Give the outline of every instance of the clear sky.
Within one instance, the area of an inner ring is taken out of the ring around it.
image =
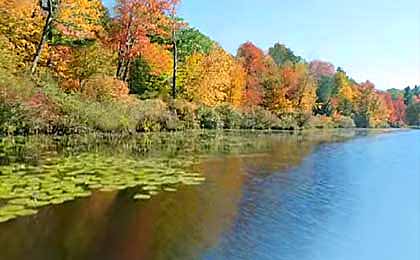
[[[383,89],[394,87],[402,88],[408,85],[420,84],[420,0],[354,0],[350,1],[330,0],[183,0],[179,12],[182,17],[192,26],[196,27],[216,41],[223,47],[233,54],[242,42],[251,41],[261,48],[266,50],[276,42],[284,43],[297,54],[308,60],[319,59],[331,62],[337,66],[341,66],[352,77],[358,81],[372,80],[378,88]],[[103,0],[110,7],[112,0]]]

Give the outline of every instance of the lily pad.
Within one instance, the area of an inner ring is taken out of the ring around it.
[[[134,197],[135,200],[146,200],[151,199],[151,195],[143,194],[136,194]]]
[[[0,216],[0,223],[4,223],[14,219],[18,216],[10,215],[8,216]]]

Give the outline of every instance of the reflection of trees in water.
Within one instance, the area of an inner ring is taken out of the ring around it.
[[[239,159],[232,158],[226,161],[218,161],[201,165],[200,169],[209,178],[205,185],[194,187],[183,187],[177,193],[162,194],[143,204],[131,208],[125,207],[123,215],[127,217],[122,221],[118,221],[119,224],[115,231],[122,232],[117,236],[107,243],[115,246],[109,248],[108,252],[104,254],[102,259],[197,259],[202,251],[216,245],[220,236],[232,223],[236,214],[237,206],[241,197],[241,189],[244,175],[239,172],[242,167]]]
[[[6,223],[1,226],[0,241],[3,250],[0,251],[0,259],[16,260],[25,259],[41,260],[70,259],[88,259],[86,254],[95,249],[95,243],[102,240],[103,234],[107,225],[109,220],[107,216],[114,203],[117,192],[111,193],[97,193],[86,199],[79,200],[55,207],[51,207],[40,211],[37,215],[26,218],[20,218],[12,222]]]
[[[20,219],[2,226],[0,241],[3,245],[8,245],[8,251],[0,251],[0,259],[24,259],[26,255],[31,255],[32,260],[63,259],[173,259],[190,259],[197,258],[201,251],[217,244],[218,239],[234,220],[237,206],[241,197],[241,191],[244,175],[239,170],[243,168],[239,158],[230,158],[225,161],[218,161],[204,164],[199,167],[208,178],[208,182],[202,186],[192,187],[181,187],[179,191],[174,193],[165,193],[145,202],[133,202],[131,191],[122,191],[118,193],[103,193],[95,194],[90,198],[43,210],[36,217],[25,219]]]
[[[243,189],[249,174],[264,176],[276,171],[283,171],[287,175],[287,168],[297,166],[320,142],[339,141],[350,137],[355,133],[327,131],[322,132],[297,134],[239,133],[197,132],[186,135],[169,134],[166,139],[144,139],[106,140],[94,141],[89,145],[89,140],[70,140],[64,139],[50,140],[28,139],[29,146],[20,148],[21,155],[28,151],[35,152],[33,148],[42,143],[35,158],[41,158],[51,156],[65,156],[69,153],[75,154],[88,151],[108,154],[122,153],[128,156],[147,154],[151,156],[200,155],[213,157],[196,166],[208,179],[204,185],[193,187],[180,187],[176,193],[163,193],[148,201],[136,202],[132,200],[134,192],[129,190],[110,193],[97,193],[89,198],[42,210],[38,215],[1,225],[0,242],[7,250],[0,251],[0,259],[25,259],[29,254],[33,260],[64,259],[120,259],[197,259],[204,250],[216,246],[221,235],[232,227],[238,212],[238,208],[243,196]],[[137,146],[141,141],[144,146]],[[67,144],[69,149],[64,150]]]
[[[77,155],[83,152],[100,153],[106,155],[124,154],[137,158],[141,156],[172,156],[183,156],[200,155],[204,156],[226,154],[238,154],[270,151],[274,144],[270,141],[290,142],[295,143],[299,141],[329,142],[351,137],[356,134],[356,130],[328,130],[324,131],[293,132],[229,131],[225,132],[217,131],[200,131],[165,133],[155,133],[127,136],[103,135],[63,136],[59,137],[43,136],[21,137],[0,137],[0,163],[4,165],[11,162],[18,162],[34,164],[42,163],[44,159],[57,156]]]

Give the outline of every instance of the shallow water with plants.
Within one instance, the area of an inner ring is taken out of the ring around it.
[[[16,260],[97,259],[105,260],[144,259],[398,259],[419,259],[420,202],[419,151],[420,131],[393,131],[389,133],[377,130],[320,130],[303,132],[198,131],[124,136],[109,135],[6,137],[0,139],[0,259]],[[392,242],[393,246],[383,247]]]

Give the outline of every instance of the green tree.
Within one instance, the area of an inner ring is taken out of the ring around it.
[[[276,64],[280,66],[285,64],[286,62],[290,62],[295,64],[298,63],[302,62],[304,60],[300,57],[295,55],[291,49],[287,48],[284,44],[278,43],[277,42],[274,46],[269,49],[269,55],[272,57]]]
[[[392,100],[396,100],[400,97],[403,97],[404,96],[404,92],[402,90],[394,88],[390,89],[386,91],[391,94]]]
[[[414,95],[413,92],[412,92],[410,87],[409,86],[404,89],[404,102],[407,106],[411,106],[409,105],[413,104]]]
[[[143,98],[154,98],[158,96],[167,96],[170,90],[170,76],[165,74],[156,74],[152,72],[152,69],[146,60],[140,57],[135,60],[131,66],[131,71],[129,81],[129,89],[132,94],[136,94]]]
[[[330,101],[331,97],[332,97],[333,91],[336,87],[335,81],[333,77],[322,76],[319,81],[318,84],[317,94],[318,102],[326,103]]]
[[[420,98],[420,85],[416,85],[413,90],[413,94],[418,97]]]
[[[322,77],[318,80],[318,85],[316,93],[317,95],[317,105],[315,109],[315,113],[317,114],[324,115],[328,115],[328,116],[332,115],[333,109],[331,102],[331,99],[333,91],[336,87],[335,85],[335,81],[333,77],[324,76],[320,76]]]
[[[185,59],[195,53],[209,54],[213,48],[215,44],[215,42],[195,28],[187,28],[178,31],[176,36],[177,40],[178,53],[179,61],[184,63]]]
[[[407,107],[406,116],[407,122],[409,125],[413,125],[420,126],[420,103],[418,102],[419,103],[414,103]]]

